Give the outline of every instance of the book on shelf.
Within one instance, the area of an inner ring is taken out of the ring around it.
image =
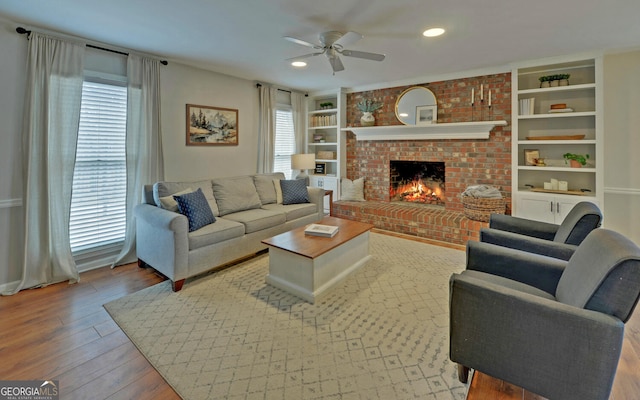
[[[306,235],[318,236],[325,237],[332,237],[336,235],[339,229],[339,226],[334,226],[318,224],[311,224],[304,231]]]

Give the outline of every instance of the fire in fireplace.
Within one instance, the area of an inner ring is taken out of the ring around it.
[[[390,163],[390,178],[389,197],[390,201],[399,201],[424,204],[441,205],[445,205],[445,162],[406,161],[396,161],[392,160]]]

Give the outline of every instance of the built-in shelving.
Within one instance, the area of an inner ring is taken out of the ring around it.
[[[555,223],[560,223],[575,203],[586,200],[603,206],[602,137],[603,126],[602,115],[602,60],[598,58],[570,60],[517,67],[512,70],[512,180],[513,214],[520,217]],[[541,88],[538,77],[556,74],[570,74],[569,85]],[[534,193],[530,188],[543,188],[545,183],[553,180],[568,181],[569,190],[565,193]],[[570,168],[563,160],[564,153],[590,154],[587,165],[580,168]],[[528,165],[524,152],[539,151],[539,158],[544,159],[545,166]],[[520,115],[519,100],[534,99],[532,113],[527,115]],[[550,113],[551,104],[563,103],[574,112]],[[532,140],[527,138],[544,137],[558,137],[559,140]],[[579,134],[583,139],[562,139]]]

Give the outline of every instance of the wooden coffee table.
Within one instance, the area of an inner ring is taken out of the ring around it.
[[[370,224],[331,217],[326,217],[316,223],[327,225],[339,226],[339,231],[334,237],[329,238],[305,235],[304,231],[306,226],[261,241],[269,247],[269,273],[266,278],[266,282],[271,285],[293,294],[313,304],[325,292],[342,281],[349,275],[361,267],[370,258],[369,249],[369,232],[374,226]]]

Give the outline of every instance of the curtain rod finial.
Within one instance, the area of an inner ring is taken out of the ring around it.
[[[29,34],[32,32],[29,30],[24,29],[26,28],[21,27],[17,27],[16,30],[17,33],[22,34]]]

